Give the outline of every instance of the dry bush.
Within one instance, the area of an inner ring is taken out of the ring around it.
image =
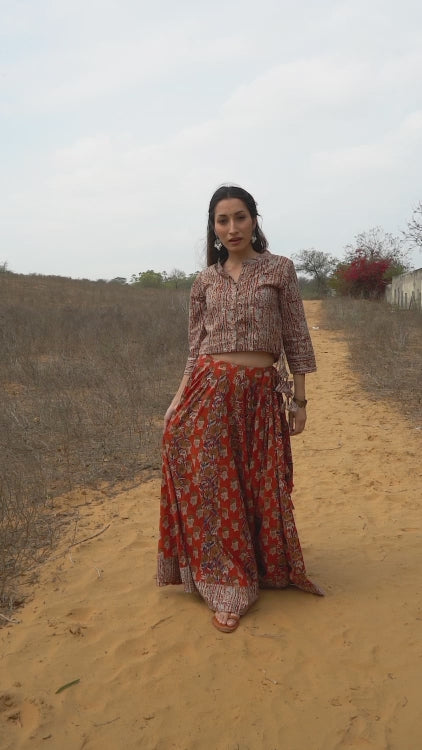
[[[422,419],[422,396],[421,392],[422,372],[422,316],[420,312],[403,310],[391,306],[383,301],[379,302],[345,297],[328,298],[323,302],[324,320],[327,327],[342,331],[349,345],[353,368],[361,373],[363,386],[368,388],[373,395],[392,399],[415,424]]]
[[[56,523],[48,502],[53,496],[81,485],[94,485],[104,481],[111,483],[134,476],[145,467],[158,468],[162,418],[181,377],[187,353],[188,290],[154,290],[103,282],[79,281],[57,277],[20,276],[13,274],[0,274],[0,526],[0,599],[10,597],[11,583],[33,559],[37,560],[53,542]]]

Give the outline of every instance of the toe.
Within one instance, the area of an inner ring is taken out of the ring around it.
[[[237,613],[217,611],[215,613],[215,617],[218,622],[223,625],[228,625],[226,626],[232,627],[236,625],[240,618],[240,617]]]

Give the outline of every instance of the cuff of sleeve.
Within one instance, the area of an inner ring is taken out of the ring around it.
[[[191,374],[194,369],[197,359],[196,357],[188,357],[185,369],[183,374],[188,376]]]
[[[316,365],[304,366],[299,366],[295,367],[289,364],[289,368],[292,375],[295,374],[299,375],[303,374],[304,375],[312,373],[317,371],[317,369]]]

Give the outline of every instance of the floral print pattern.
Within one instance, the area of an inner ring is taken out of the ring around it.
[[[163,468],[158,565],[158,585],[183,583],[186,591],[199,593],[211,609],[243,614],[257,598],[259,588],[284,588],[291,584],[315,594],[323,593],[307,577],[294,519],[292,502],[293,472],[289,432],[282,395],[276,391],[278,377],[275,367],[253,368],[234,365],[203,354],[199,359],[186,387],[179,406],[168,425],[163,437]]]

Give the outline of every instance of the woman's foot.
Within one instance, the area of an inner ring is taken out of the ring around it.
[[[212,624],[220,631],[226,633],[230,633],[237,629],[239,623],[240,617],[238,614],[229,612],[216,612],[212,620]]]

